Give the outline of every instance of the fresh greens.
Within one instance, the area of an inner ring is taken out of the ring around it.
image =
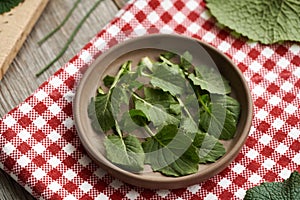
[[[200,111],[200,127],[202,127],[204,131],[220,139],[224,139],[225,140],[233,138],[235,133],[239,115],[240,107],[238,101],[237,101],[231,97],[222,95],[210,95],[210,97],[206,94],[199,97],[199,101],[202,105]]]
[[[159,127],[165,124],[174,124],[179,125],[179,119],[178,119],[173,115],[172,114],[167,112],[163,107],[158,104],[153,104],[144,100],[137,100],[135,103],[135,107],[143,112],[146,116],[149,121],[152,121],[153,125]]]
[[[93,101],[94,101],[96,114],[98,121],[103,131],[107,131],[111,129],[115,126],[115,121],[112,112],[111,103],[110,105],[111,97],[112,93],[118,81],[122,76],[123,75],[129,71],[131,67],[131,62],[128,61],[122,65],[120,70],[117,75],[114,79],[114,81],[111,85],[110,90],[106,93],[105,94],[101,88],[98,89],[98,91],[97,95]]]
[[[198,154],[200,159],[199,162],[200,163],[207,163],[214,162],[226,153],[226,151],[223,145],[213,136],[201,132],[197,132],[194,139],[193,144],[193,145],[199,149],[199,150]]]
[[[116,135],[109,135],[104,139],[104,144],[106,148],[106,155],[109,160],[115,164],[129,171],[136,172],[143,170],[144,164],[145,155],[142,147],[140,142],[135,136],[131,135],[127,135],[122,138]]]
[[[92,99],[88,110],[91,122],[96,131],[102,131],[105,135],[104,145],[105,145],[107,159],[118,166],[132,172],[142,172],[145,164],[150,165],[153,171],[162,173],[167,176],[172,176],[176,177],[196,173],[199,165],[214,162],[224,155],[226,151],[220,139],[228,140],[234,137],[240,113],[240,106],[237,100],[229,96],[231,89],[228,81],[214,70],[204,66],[196,67],[192,65],[192,56],[187,52],[180,56],[171,52],[165,52],[159,56],[159,60],[154,62],[148,57],[143,57],[136,66],[131,66],[131,61],[124,62],[116,76],[106,75],[103,79],[103,87],[98,89],[96,97]],[[137,68],[132,71],[132,67]]]
[[[171,67],[166,64],[160,64],[158,65],[154,65],[152,69],[152,74],[150,75],[151,81],[150,80],[151,83],[154,87],[161,88],[163,91],[168,92],[172,95],[175,96],[179,94],[182,94],[185,88],[186,81],[185,80],[181,73],[180,69],[176,65],[172,67]]]
[[[195,74],[191,74],[187,77],[194,83],[192,84],[197,85],[201,87],[201,89],[206,90],[210,93],[219,94],[228,94],[231,92],[231,88],[227,80],[226,80],[218,73],[217,73],[215,69],[210,67],[204,66],[200,67],[202,68],[196,68],[195,70]]]
[[[246,196],[245,194],[244,200],[270,200],[274,199],[279,200],[285,200],[287,199],[292,200],[296,200],[300,199],[300,174],[296,171],[294,171],[287,180],[286,180],[282,182],[265,182],[258,186],[256,186],[246,191]]]
[[[270,44],[282,41],[300,41],[300,31],[299,27],[300,21],[300,3],[296,0],[270,0],[266,1],[260,0],[206,0],[207,4],[206,4],[213,16],[222,24],[247,37],[252,40],[259,41],[264,44]]]
[[[103,80],[103,82],[106,87],[110,87],[113,83],[115,79],[113,76],[111,76],[107,75]]]
[[[146,158],[145,163],[152,166],[153,171],[158,171],[165,175],[172,176],[181,176],[190,174],[198,172],[198,167],[199,159],[197,149],[193,144],[192,146],[192,140],[186,135],[178,130],[177,125],[170,124],[165,126],[156,134],[147,139],[142,145],[144,150],[146,154]],[[180,149],[185,148],[187,149]]]
[[[0,3],[0,15],[6,12],[8,12],[13,8],[17,6],[19,6],[17,5],[25,0],[1,0]]]

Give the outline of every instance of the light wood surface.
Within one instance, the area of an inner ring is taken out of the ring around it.
[[[0,81],[5,73],[6,72],[12,61],[21,47],[27,36],[29,34],[40,15],[44,9],[49,0],[27,0],[17,6],[9,12],[0,15],[0,38],[2,39],[0,43]]]
[[[61,59],[45,73],[38,78],[35,77],[35,73],[38,71],[54,58],[67,40],[72,31],[80,20],[93,4],[96,0],[83,0],[64,27],[40,47],[36,44],[41,38],[58,25],[66,14],[71,8],[76,0],[51,0],[48,4],[18,53],[0,83],[0,117],[1,117],[27,98],[34,90],[77,53],[88,41],[110,21],[124,4],[125,0],[104,0],[88,19],[84,24],[67,51]],[[33,200],[34,198],[21,186],[17,183],[6,173],[0,170],[0,200]],[[4,39],[5,38],[1,37],[1,46]],[[37,1],[35,0],[24,0],[27,1]]]

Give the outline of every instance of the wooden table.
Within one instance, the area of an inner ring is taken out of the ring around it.
[[[96,0],[86,0],[82,1],[70,19],[61,30],[41,46],[36,43],[45,35],[59,24],[66,14],[71,8],[76,0],[51,0],[20,50],[4,77],[0,82],[0,118],[24,100],[41,84],[70,59],[99,31],[110,21],[127,0],[103,0],[96,10],[92,14],[84,24],[67,51],[64,55],[58,62],[37,79],[34,74],[47,64],[51,59],[55,57],[60,50],[79,21],[93,4]],[[17,183],[7,174],[0,169],[0,200],[30,200],[34,199],[26,190]]]

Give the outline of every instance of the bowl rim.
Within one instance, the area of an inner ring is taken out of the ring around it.
[[[137,186],[153,189],[173,189],[180,188],[201,182],[219,173],[227,167],[236,157],[245,143],[251,128],[253,116],[253,103],[251,93],[246,80],[243,74],[237,66],[222,52],[216,48],[196,38],[175,34],[160,34],[154,33],[152,34],[144,35],[128,39],[115,45],[107,50],[97,57],[84,73],[77,87],[73,102],[73,115],[76,129],[81,142],[87,153],[92,159],[95,162],[103,169],[113,176],[127,183]],[[230,64],[232,68],[238,76],[242,83],[242,87],[244,88],[248,110],[245,111],[248,116],[239,138],[236,143],[232,148],[232,151],[227,151],[225,155],[216,162],[214,163],[214,167],[205,168],[199,175],[199,172],[185,176],[179,177],[167,177],[164,179],[157,180],[156,177],[150,178],[147,175],[147,180],[139,174],[129,172],[118,167],[113,164],[109,164],[101,162],[98,160],[95,152],[91,150],[89,142],[86,140],[82,131],[82,125],[80,122],[80,109],[78,105],[81,99],[80,95],[82,90],[94,68],[96,67],[101,60],[116,49],[133,42],[137,42],[139,40],[143,40],[157,37],[174,37],[180,39],[189,39],[197,42],[209,49],[217,53]],[[186,182],[186,184],[182,186],[182,182]]]

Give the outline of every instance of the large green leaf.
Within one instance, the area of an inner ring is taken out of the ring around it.
[[[238,121],[240,113],[240,106],[239,102],[235,99],[229,96],[225,95],[218,95],[213,97],[213,103],[222,105],[224,107],[231,112],[235,120]]]
[[[251,39],[265,44],[269,44],[287,40],[292,41],[300,41],[300,31],[299,27],[300,23],[300,2],[296,0],[242,0],[244,1],[237,0],[207,0],[207,6],[210,10],[213,16],[222,24]]]
[[[135,109],[131,109],[127,112],[124,112],[122,116],[121,120],[119,123],[120,129],[129,133],[146,125],[149,123],[145,114],[140,110]]]
[[[107,159],[108,159],[113,163],[126,170],[133,172],[138,172],[144,169],[144,163],[145,155],[143,151],[143,149],[140,142],[136,137],[132,135],[128,135],[122,138],[118,136],[114,135],[107,135],[109,136],[105,137],[104,144],[106,149],[106,153]]]
[[[228,97],[221,95],[216,95],[218,96],[213,95],[210,99],[208,95],[204,95],[199,98],[199,102],[200,102],[202,106],[200,109],[200,128],[217,138],[227,140],[233,138],[235,134],[239,116],[239,109],[235,109],[240,106],[239,105],[238,101],[234,101],[233,98]]]
[[[184,73],[180,70],[179,66],[173,66],[171,67],[166,64],[162,64],[158,65],[154,65],[153,69],[153,73],[150,75],[151,79],[150,81],[153,86],[156,87],[161,88],[163,91],[168,92],[174,96],[182,94],[185,91],[186,87],[186,81],[182,73]]]
[[[144,89],[144,93],[145,97],[144,99],[148,102],[150,102],[155,105],[159,104],[160,105],[167,110],[167,112],[178,115],[181,112],[179,103],[177,102],[173,96],[169,93],[157,88],[145,87]]]
[[[145,163],[151,165],[153,171],[158,171],[165,175],[170,176],[182,176],[198,172],[198,167],[199,159],[197,150],[192,144],[192,140],[186,135],[182,132],[178,130],[177,126],[173,125],[167,125],[162,128],[157,134],[151,137],[146,139],[146,141],[142,143],[143,148],[146,155],[145,159]]]
[[[162,105],[158,104],[152,104],[152,103],[142,99],[140,99],[135,101],[135,108],[142,111],[147,117],[148,120],[152,122],[154,126],[159,127],[166,124],[174,124],[178,125],[180,122],[180,121],[177,117],[172,114],[169,113]]]
[[[209,163],[214,162],[224,155],[226,152],[226,151],[222,143],[219,142],[219,140],[212,136],[208,134],[200,132],[198,132],[195,136],[193,143],[194,146],[198,148],[199,152],[199,159],[200,159],[199,163]]]
[[[265,182],[258,186],[252,188],[246,191],[246,194],[244,200],[296,200],[300,199],[300,174],[296,171],[294,171],[290,176],[288,179],[283,182]]]
[[[202,90],[206,90],[210,93],[221,94],[227,94],[231,92],[231,88],[228,81],[222,77],[222,75],[215,69],[211,67],[203,66],[199,67],[195,67],[195,74],[191,73],[188,77],[193,83],[195,85],[200,86]]]
[[[115,126],[116,122],[113,114],[112,111],[111,99],[112,95],[114,89],[120,90],[122,92],[117,92],[113,94],[119,94],[113,96],[115,101],[116,102],[115,98],[120,99],[125,98],[126,96],[125,92],[123,92],[122,88],[119,87],[115,88],[118,82],[123,75],[128,73],[130,71],[131,67],[131,62],[130,61],[126,62],[122,65],[111,86],[107,93],[104,93],[101,88],[98,89],[98,93],[96,97],[92,100],[91,104],[95,104],[94,105],[89,105],[89,110],[88,108],[89,115],[92,120],[92,124],[96,124],[93,116],[94,112],[96,116],[99,124],[103,131],[105,132],[109,130]],[[91,110],[94,109],[96,110]]]
[[[164,107],[166,108],[170,106],[171,104],[175,104],[179,103],[174,99],[174,97],[168,93],[163,91],[163,90],[157,88],[145,87],[144,90],[145,100],[146,100],[153,103],[154,104],[160,104]]]
[[[95,108],[95,112],[100,126],[104,132],[108,131],[109,130],[114,126],[115,126],[115,121],[111,111],[110,97],[110,93],[106,93],[108,94],[100,95],[96,96],[94,102]]]

